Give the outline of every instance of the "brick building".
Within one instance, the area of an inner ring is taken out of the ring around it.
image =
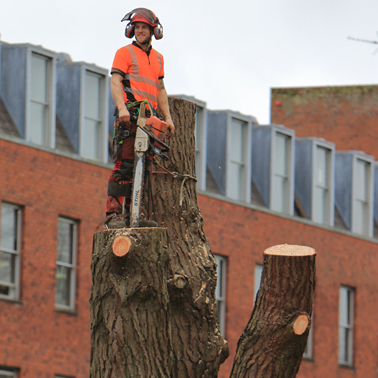
[[[196,154],[199,205],[204,218],[205,231],[218,261],[217,301],[221,326],[230,347],[231,356],[222,367],[219,376],[228,377],[237,342],[251,314],[260,276],[264,249],[282,243],[308,245],[317,250],[317,280],[313,327],[298,377],[376,377],[378,362],[378,323],[376,277],[378,266],[378,239],[374,235],[374,199],[377,203],[377,185],[373,178],[376,167],[374,151],[357,146],[347,148],[367,152],[344,151],[337,140],[310,129],[306,139],[293,125],[280,122],[265,126],[258,125],[255,118],[229,110],[209,111],[201,100],[185,97],[197,103]],[[91,285],[90,265],[93,233],[103,214],[106,197],[106,183],[111,167],[108,162],[107,135],[112,126],[108,85],[108,70],[81,62],[72,62],[67,55],[54,53],[38,46],[1,44],[0,78],[0,188],[1,214],[0,247],[0,378],[88,378],[90,345],[89,312],[89,296]]]

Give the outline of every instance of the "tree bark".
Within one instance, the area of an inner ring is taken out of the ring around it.
[[[93,283],[90,301],[91,307],[91,321],[92,345],[90,378],[162,377],[170,377],[172,354],[168,301],[167,278],[169,258],[166,230],[161,228],[145,229],[120,229],[97,232],[94,236],[92,263],[92,277]]]
[[[306,345],[310,327],[315,283],[315,251],[309,247],[286,245],[279,245],[268,249],[264,253],[264,266],[259,290],[251,317],[239,341],[232,371],[231,378],[294,378],[298,371]]]
[[[221,364],[228,356],[228,346],[221,334],[217,315],[215,294],[216,282],[216,262],[207,239],[203,230],[203,219],[197,203],[196,181],[190,178],[186,179],[182,175],[175,178],[169,175],[154,175],[153,195],[156,219],[160,225],[167,228],[168,238],[168,246],[171,256],[169,267],[169,283],[168,287],[170,299],[173,353],[172,376],[182,378],[216,377]],[[165,164],[166,169],[195,178],[195,138],[194,133],[196,105],[190,102],[170,97],[169,103],[176,130],[171,143],[170,161]],[[172,283],[175,276],[182,276],[186,281],[186,285],[181,289]]]
[[[170,97],[169,104],[176,131],[170,142],[169,162],[159,162],[167,171],[178,172],[173,176],[167,173],[160,167],[154,164],[152,171],[163,173],[153,175],[153,185],[145,185],[145,199],[152,197],[154,218],[163,229],[125,229],[97,232],[94,237],[92,267],[91,320],[92,340],[91,363],[91,378],[167,377],[178,378],[217,377],[220,365],[228,357],[228,347],[220,332],[216,308],[215,288],[216,284],[216,262],[203,230],[203,220],[197,204],[195,173],[195,151],[194,132],[196,107],[194,103]],[[130,252],[127,240],[115,238],[122,236],[133,240]],[[145,202],[145,213],[149,205]]]

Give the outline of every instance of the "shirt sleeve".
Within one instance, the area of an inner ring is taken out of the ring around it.
[[[130,66],[132,63],[130,54],[126,47],[123,47],[118,50],[117,51],[114,58],[111,71],[111,74],[116,73],[121,74],[123,78],[124,77],[128,71]]]

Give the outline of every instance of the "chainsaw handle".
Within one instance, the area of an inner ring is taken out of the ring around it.
[[[157,137],[150,131],[145,129],[146,128],[141,127],[138,125],[149,137],[153,142],[151,143],[155,142],[160,145],[160,148],[161,152],[168,152],[170,149],[170,147],[164,142]]]

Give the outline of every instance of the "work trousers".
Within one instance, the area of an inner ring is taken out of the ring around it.
[[[116,158],[114,167],[108,179],[108,195],[106,205],[106,213],[108,214],[113,213],[122,214],[122,205],[125,198],[127,208],[125,212],[129,212],[131,200],[131,190],[133,178],[135,154],[134,150],[135,134],[137,127],[135,124],[130,123],[126,126],[134,135],[128,137],[122,141],[121,145],[116,146],[116,148],[121,148],[121,152],[118,151],[118,157]],[[117,191],[113,191],[112,188],[117,187],[117,184],[124,186],[124,191],[125,195],[117,195]],[[117,116],[114,127],[119,127],[119,122]]]

